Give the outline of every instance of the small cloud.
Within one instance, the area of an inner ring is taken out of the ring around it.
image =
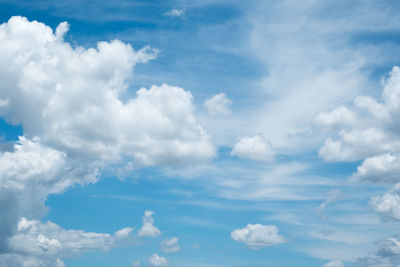
[[[154,225],[154,218],[151,216],[155,213],[153,211],[147,210],[142,220],[143,222],[143,224],[138,233],[139,236],[149,236],[154,237],[160,235],[161,235],[161,233],[159,229],[155,226]]]
[[[324,267],[343,267],[345,266],[342,261],[338,260],[335,260],[328,262],[321,266]]]
[[[123,239],[129,236],[130,234],[134,229],[135,228],[127,227],[125,228],[124,228],[120,230],[118,230],[115,234],[116,238],[121,239]]]
[[[235,145],[231,153],[231,156],[237,156],[241,158],[248,158],[253,160],[262,161],[272,161],[274,157],[274,152],[271,145],[269,141],[266,140],[262,134],[257,134],[257,135],[250,137],[245,136],[240,139]]]
[[[156,253],[154,253],[149,259],[150,266],[163,266],[167,267],[169,265],[167,260],[166,259],[166,258],[160,256]]]
[[[137,261],[132,262],[132,266],[137,267],[135,266],[140,266],[140,261],[136,260]]]
[[[228,115],[231,113],[230,108],[231,104],[232,106],[232,101],[228,98],[227,98],[225,93],[219,93],[208,99],[204,102],[203,107],[207,110],[208,114],[213,115],[211,116],[222,115]]]
[[[165,239],[161,244],[161,249],[165,252],[169,253],[172,252],[176,252],[180,250],[180,248],[178,244],[178,238],[174,237],[173,237],[169,239]]]
[[[274,225],[249,224],[246,227],[239,229],[234,230],[231,234],[232,239],[238,242],[243,242],[251,248],[256,249],[267,246],[271,246],[277,244],[287,242],[283,236],[278,234],[278,228]]]
[[[177,9],[173,8],[175,9],[170,10],[163,14],[166,16],[175,17],[184,17],[184,16],[186,12],[186,10],[184,9]]]

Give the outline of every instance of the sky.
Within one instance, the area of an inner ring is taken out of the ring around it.
[[[114,266],[227,267],[302,266],[341,267],[346,266],[387,267],[400,265],[400,13],[400,4],[393,1],[319,1],[315,0],[259,1],[120,0],[112,1],[79,0],[51,1],[0,0],[0,266],[49,267]]]

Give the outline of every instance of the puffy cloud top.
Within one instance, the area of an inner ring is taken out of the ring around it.
[[[399,127],[400,103],[399,99],[400,93],[400,71],[399,67],[394,67],[390,73],[389,78],[385,81],[382,96],[382,102],[368,96],[360,96],[355,98],[351,107],[340,107],[330,112],[318,114],[315,119],[317,124],[327,127],[339,127],[337,138],[329,137],[319,151],[319,155],[326,161],[353,161],[364,160],[351,179],[357,181],[382,182],[391,183],[399,182],[399,165],[400,142]]]
[[[85,49],[81,47],[73,48],[61,38],[69,28],[66,23],[59,24],[55,35],[51,28],[39,22],[30,22],[24,17],[14,17],[0,26],[0,51],[5,51],[0,64],[1,93],[0,115],[15,124],[22,123],[26,136],[39,136],[44,143],[74,156],[105,159],[114,161],[122,155],[127,155],[140,165],[192,163],[212,157],[215,153],[209,137],[197,122],[193,114],[192,95],[181,88],[167,85],[153,86],[149,89],[143,88],[137,91],[136,98],[121,99],[120,95],[128,86],[128,81],[132,75],[132,69],[137,63],[146,62],[156,57],[156,51],[147,47],[135,52],[130,45],[117,40],[109,42],[99,42],[96,48]]]
[[[257,134],[257,135],[250,137],[245,136],[240,139],[234,146],[233,150],[231,152],[231,156],[237,156],[241,158],[248,158],[253,160],[262,161],[272,161],[274,157],[274,152],[270,143],[266,140],[262,134]]]
[[[237,229],[231,232],[231,238],[236,241],[246,243],[250,248],[254,249],[258,249],[265,246],[269,246],[285,242],[285,238],[281,235],[278,234],[278,228],[273,225],[249,224],[245,228]]]

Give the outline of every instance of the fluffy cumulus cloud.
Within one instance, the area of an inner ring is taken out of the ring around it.
[[[358,166],[356,173],[351,176],[352,180],[357,181],[379,182],[394,183],[400,181],[400,172],[399,174],[400,166],[400,159],[398,154],[385,153],[381,155],[371,157],[364,160],[360,166]]]
[[[391,183],[399,181],[398,173],[400,165],[398,155],[400,151],[400,137],[398,129],[400,110],[400,68],[394,67],[390,73],[389,78],[385,81],[381,101],[368,96],[360,96],[355,98],[351,107],[340,107],[332,111],[318,114],[315,119],[318,125],[330,128],[338,133],[336,137],[329,137],[319,151],[319,155],[326,161],[353,161],[364,160],[358,168],[352,179],[360,181],[381,182],[387,182]]]
[[[140,236],[148,236],[153,237],[161,235],[161,233],[159,229],[154,225],[154,218],[151,216],[155,213],[153,211],[147,210],[147,212],[146,210],[143,218],[142,219],[143,226],[139,229],[138,234]]]
[[[149,262],[150,266],[162,266],[167,267],[169,264],[165,257],[160,256],[156,253],[155,253],[149,258]]]
[[[169,253],[170,252],[176,252],[180,250],[180,248],[178,244],[178,238],[174,237],[173,237],[169,239],[165,239],[161,244],[161,249],[165,252]]]
[[[400,220],[400,184],[398,184],[391,189],[393,190],[391,190],[382,196],[378,197],[372,197],[369,203],[371,207],[385,218]]]
[[[207,110],[208,114],[215,116],[216,115],[228,115],[231,113],[230,108],[231,104],[232,106],[232,101],[228,98],[227,97],[225,93],[219,93],[210,98],[205,101],[203,105],[206,110]]]
[[[133,236],[130,235],[131,229],[129,228],[121,229],[114,234],[86,232],[81,230],[66,230],[54,223],[49,221],[44,224],[36,220],[29,220],[23,217],[18,223],[16,233],[8,241],[9,246],[7,254],[0,256],[0,262],[5,262],[12,265],[13,261],[9,262],[7,258],[11,255],[15,256],[14,260],[16,265],[37,266],[42,265],[24,264],[24,262],[43,262],[45,266],[63,266],[62,262],[58,257],[70,257],[85,252],[100,250],[105,250],[133,241]],[[27,258],[20,255],[29,255]],[[124,231],[123,235],[119,234]]]
[[[246,227],[239,229],[234,230],[231,234],[232,239],[238,242],[243,242],[253,249],[258,249],[262,247],[269,246],[282,243],[286,241],[284,237],[278,234],[278,228],[273,225],[249,224]]]
[[[95,164],[83,164],[76,162],[73,165],[65,153],[42,145],[38,139],[31,140],[21,137],[19,141],[15,144],[13,151],[0,153],[0,206],[4,212],[0,222],[0,248],[3,252],[8,251],[8,245],[6,241],[14,234],[17,229],[18,220],[24,215],[33,218],[39,218],[46,213],[45,201],[49,194],[60,193],[73,184],[83,184],[95,182],[98,176],[97,172],[98,166]]]
[[[340,107],[330,112],[318,114],[315,119],[318,125],[328,128],[337,133],[335,137],[329,137],[319,151],[319,155],[325,160],[333,162],[340,161],[362,161],[357,170],[351,177],[351,181],[360,182],[383,183],[391,185],[398,183],[383,196],[375,196],[370,199],[369,205],[386,219],[400,220],[400,197],[399,193],[400,171],[400,162],[399,158],[400,148],[399,121],[400,116],[400,68],[395,66],[389,74],[388,78],[383,82],[383,90],[380,100],[369,96],[360,96],[355,98],[352,105],[348,107]],[[358,260],[359,266],[397,266],[400,262],[400,246],[397,238],[390,238],[376,242],[377,248],[374,256],[365,257]]]
[[[166,85],[138,89],[134,98],[122,99],[121,95],[128,89],[134,66],[138,63],[144,63],[156,57],[157,51],[148,47],[136,51],[129,45],[117,40],[98,43],[96,48],[73,47],[62,39],[70,27],[65,21],[54,30],[42,23],[21,17],[12,17],[9,21],[0,25],[0,50],[2,54],[0,65],[0,116],[9,123],[22,125],[25,134],[10,149],[0,150],[0,206],[3,215],[0,219],[0,266],[63,266],[61,258],[87,251],[108,249],[128,240],[134,228],[124,228],[114,234],[100,234],[63,229],[51,222],[41,223],[40,219],[48,212],[45,202],[49,195],[61,193],[74,184],[95,183],[101,176],[101,171],[111,164],[124,162],[129,166],[169,165],[190,164],[206,160],[214,156],[215,152],[209,137],[196,120],[193,111],[192,95],[182,88]],[[146,217],[141,233],[145,235],[157,235],[161,232],[153,225],[151,214]]]
[[[321,266],[324,267],[343,267],[345,266],[342,261],[338,260],[335,260],[328,262]]]
[[[4,81],[1,87],[1,98],[8,103],[0,108],[0,115],[13,124],[23,124],[25,136],[38,136],[46,144],[72,155],[114,161],[123,155],[130,157],[138,165],[169,164],[200,161],[214,156],[214,149],[209,137],[197,122],[193,114],[192,95],[181,88],[165,85],[139,89],[135,98],[122,100],[119,95],[127,89],[132,70],[137,63],[146,62],[156,57],[156,52],[148,47],[136,51],[129,45],[116,40],[109,42],[99,42],[96,48],[85,49],[81,47],[74,48],[62,40],[69,24],[61,23],[54,34],[51,28],[39,22],[31,22],[21,17],[14,17],[0,26],[0,50],[5,52],[0,65],[0,79]]]
[[[258,161],[272,161],[274,158],[274,152],[270,143],[266,140],[262,134],[257,134],[257,135],[249,137],[246,136],[239,139],[239,140],[234,146],[231,152],[231,156],[237,156],[241,158],[247,158]]]

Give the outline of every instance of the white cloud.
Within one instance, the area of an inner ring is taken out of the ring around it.
[[[357,172],[352,175],[351,179],[355,181],[380,182],[384,182],[391,183],[400,182],[400,160],[398,154],[385,153],[381,155],[368,158],[363,161],[361,165],[357,167]]]
[[[370,206],[377,212],[383,216],[387,218],[391,218],[393,219],[400,220],[400,194],[399,196],[400,188],[400,184],[395,185],[393,189],[389,192],[380,197],[372,197],[370,201],[369,202]]]
[[[18,223],[17,232],[9,239],[9,249],[6,254],[0,257],[0,264],[2,260],[8,264],[12,264],[14,260],[7,259],[12,255],[23,266],[35,266],[34,262],[45,262],[44,266],[64,266],[58,257],[68,257],[91,251],[102,250],[108,250],[130,240],[131,237],[128,233],[123,236],[117,234],[113,235],[102,233],[87,232],[80,230],[66,230],[52,222],[42,223],[36,220],[29,220],[23,217]],[[127,232],[123,229],[116,233]]]
[[[147,236],[154,237],[160,235],[161,235],[161,233],[159,229],[154,225],[154,218],[151,216],[155,213],[153,211],[147,210],[144,215],[143,219],[142,220],[143,224],[141,228],[139,229],[138,234],[140,236]]]
[[[178,238],[174,237],[173,237],[169,239],[165,239],[161,244],[161,249],[165,252],[167,253],[172,252],[176,252],[180,250],[180,248],[178,244]]]
[[[237,229],[231,232],[231,238],[238,242],[243,242],[247,244],[250,248],[254,249],[258,249],[265,246],[269,246],[285,242],[285,238],[281,235],[278,234],[278,228],[273,225],[249,224],[245,228]]]
[[[132,262],[132,266],[140,266],[140,261],[136,260],[137,261]]]
[[[167,260],[163,257],[160,256],[156,253],[154,253],[149,259],[150,266],[167,266],[169,265]]]
[[[342,125],[336,138],[329,137],[320,149],[319,154],[325,161],[351,161],[364,160],[350,179],[354,181],[381,182],[388,183],[396,183],[400,181],[399,177],[400,163],[399,157],[400,149],[400,136],[398,133],[398,126],[400,110],[400,101],[398,101],[400,93],[400,69],[395,66],[392,70],[388,79],[384,81],[384,85],[381,102],[370,97],[364,96],[355,98],[352,106],[347,111],[354,115],[357,119],[349,122],[346,126]],[[326,120],[326,125],[329,126],[336,124],[335,120]],[[329,115],[323,115],[335,117],[336,109]]]
[[[175,9],[170,10],[163,14],[166,16],[175,17],[184,17],[186,10],[184,9],[179,9],[173,8]]]
[[[77,230],[66,230],[50,222],[43,224],[38,221],[47,213],[45,202],[49,195],[63,192],[72,185],[94,183],[99,179],[101,171],[111,164],[123,162],[130,166],[191,164],[204,161],[215,155],[215,149],[208,136],[197,121],[193,112],[192,94],[184,89],[167,85],[155,86],[138,90],[135,98],[122,99],[121,95],[129,86],[133,68],[138,63],[145,63],[157,56],[157,50],[146,47],[136,51],[129,45],[117,40],[98,43],[96,48],[73,47],[62,39],[70,25],[61,22],[54,33],[50,27],[36,21],[31,22],[22,17],[12,17],[8,22],[0,25],[0,51],[4,51],[0,65],[0,116],[12,124],[22,124],[24,134],[10,151],[0,151],[0,207],[3,212],[0,221],[0,265],[13,266],[63,266],[60,256],[100,249],[108,249],[122,242],[128,242],[133,228],[128,227],[117,231],[115,235],[91,233]],[[148,214],[140,233],[144,235],[159,235],[160,231],[153,225],[152,216]],[[23,217],[31,226],[24,230],[16,228]]]
[[[338,260],[335,260],[328,262],[321,266],[324,267],[343,267],[345,266],[342,261]]]
[[[245,137],[240,138],[238,142],[234,146],[233,150],[231,152],[231,156],[237,156],[241,158],[248,158],[253,160],[262,161],[272,161],[274,158],[274,152],[272,148],[270,143],[266,140],[262,134],[257,134],[257,135],[250,137],[245,136]]]
[[[351,125],[356,122],[356,115],[351,111],[347,108],[343,106],[340,107],[335,109],[331,112],[321,112],[316,115],[315,119],[314,119],[316,124],[323,126],[331,126],[329,127],[336,126]]]
[[[85,49],[81,47],[74,48],[62,40],[62,36],[67,30],[66,24],[60,24],[55,36],[50,27],[38,22],[31,22],[21,17],[14,17],[0,26],[0,50],[7,51],[0,64],[0,79],[8,81],[2,84],[1,95],[9,100],[7,109],[0,109],[0,114],[13,124],[23,123],[25,136],[39,136],[43,143],[75,157],[116,161],[122,156],[130,158],[138,165],[170,164],[191,163],[204,160],[214,156],[215,152],[209,137],[197,122],[193,114],[192,95],[181,88],[165,85],[138,90],[135,98],[121,100],[120,95],[128,86],[128,82],[132,75],[132,69],[137,63],[146,62],[156,57],[156,51],[146,47],[138,51],[133,50],[131,46],[116,40],[109,42],[99,42],[96,48]]]
[[[128,227],[121,229],[116,232],[115,235],[117,239],[122,239],[126,238],[133,232],[134,228]]]
[[[230,106],[232,105],[232,101],[228,98],[227,98],[225,93],[219,93],[210,98],[205,101],[203,105],[206,109],[208,113],[209,114],[214,116],[219,115],[228,115],[231,113]]]
[[[20,139],[15,145],[13,151],[0,153],[0,189],[1,195],[0,202],[4,215],[0,221],[0,250],[4,251],[8,245],[6,241],[15,233],[18,220],[23,216],[28,216],[31,218],[39,218],[47,212],[45,205],[45,201],[49,194],[60,193],[73,184],[85,184],[97,181],[97,163],[83,163],[71,161],[65,153],[42,145],[39,139],[29,140],[21,136]]]

